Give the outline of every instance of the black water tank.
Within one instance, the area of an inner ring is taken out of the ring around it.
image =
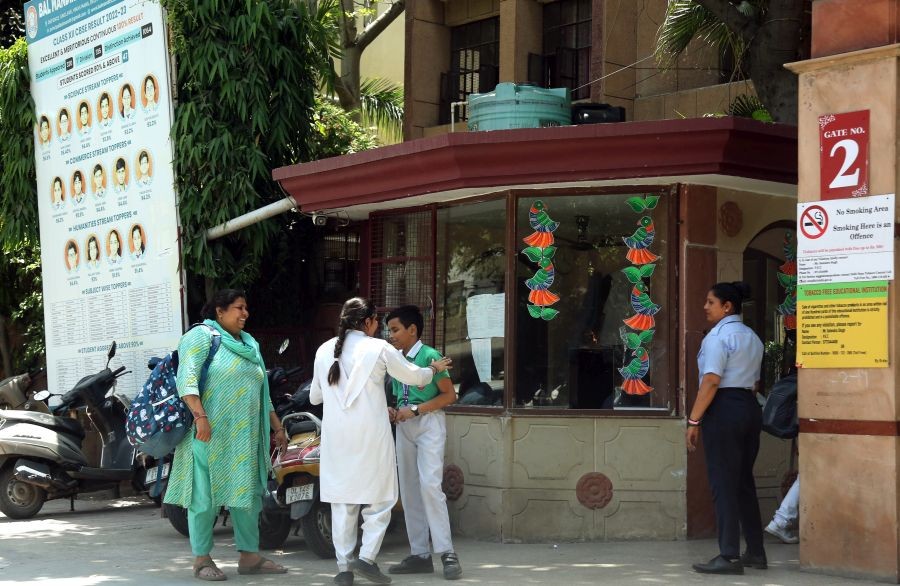
[[[572,105],[571,111],[572,117],[572,124],[578,125],[585,124],[620,122],[625,121],[625,110],[623,107],[613,106],[609,104],[587,103],[577,103]]]

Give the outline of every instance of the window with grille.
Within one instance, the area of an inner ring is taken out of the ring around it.
[[[424,343],[434,346],[434,217],[434,210],[429,209],[399,213],[372,214],[371,223],[370,297],[382,318],[391,310],[402,305],[410,304],[417,305],[423,313],[425,321],[422,339]]]
[[[545,87],[566,87],[572,91],[572,99],[582,99],[590,97],[590,73],[592,34],[592,0],[560,0],[543,6],[543,54],[529,56],[529,79]]]
[[[360,242],[360,236],[358,227],[352,226],[339,231],[325,235],[322,241],[322,275],[323,291],[330,293],[334,293],[336,298],[347,298],[355,294],[359,289],[359,278],[360,260],[359,256]]]
[[[499,76],[499,16],[451,28],[451,70],[441,75],[441,123],[449,123],[451,103],[465,101],[470,94],[492,91],[498,82]],[[468,119],[465,105],[456,108],[457,115],[460,120]]]

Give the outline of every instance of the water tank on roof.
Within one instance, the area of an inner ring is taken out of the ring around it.
[[[522,128],[535,128],[567,125],[571,124],[571,106],[568,88],[555,88],[547,89],[528,84],[500,83],[492,92],[469,95],[467,105],[469,130],[496,130]]]

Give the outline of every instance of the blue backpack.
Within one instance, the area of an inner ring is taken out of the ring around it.
[[[159,359],[151,359],[152,372],[139,393],[134,399],[126,419],[126,435],[130,444],[144,453],[155,458],[160,459],[172,452],[190,430],[193,423],[193,417],[190,410],[178,394],[176,384],[178,365],[178,354],[176,350]],[[208,369],[221,343],[221,336],[215,329],[203,324],[198,324],[192,327],[204,327],[210,330],[211,342],[208,355],[201,370],[198,386],[201,396],[204,391]]]

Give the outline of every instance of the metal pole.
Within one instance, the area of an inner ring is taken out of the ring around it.
[[[211,241],[217,239],[231,233],[280,214],[297,208],[295,200],[288,196],[281,200],[223,223],[207,230],[206,235],[206,240]]]

